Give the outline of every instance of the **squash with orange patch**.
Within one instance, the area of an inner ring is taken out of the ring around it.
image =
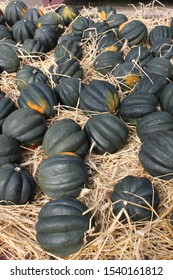
[[[12,1],[8,3],[5,8],[5,16],[6,22],[7,22],[9,26],[13,26],[17,21],[21,20],[24,15],[28,9],[27,5],[24,2],[20,1]]]
[[[18,99],[18,104],[20,108],[26,108],[28,107],[38,112],[43,115],[44,115],[45,118],[49,118],[53,116],[54,116],[54,106],[57,105],[57,101],[55,91],[48,85],[43,82],[39,82],[35,83],[29,83],[26,88],[22,90]]]
[[[101,20],[104,21],[108,19],[109,17],[109,16],[117,14],[116,13],[115,7],[114,9],[112,6],[108,5],[100,7],[98,7],[98,9],[99,15]]]

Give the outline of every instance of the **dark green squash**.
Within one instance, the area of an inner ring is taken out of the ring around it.
[[[128,19],[126,15],[121,13],[116,13],[118,14],[113,14],[109,15],[109,16],[106,21],[107,21],[111,28],[112,28],[117,32],[120,25],[127,21],[128,21]]]
[[[73,77],[69,77],[61,80],[59,84],[57,84],[55,88],[55,92],[57,93],[57,100],[59,100],[62,105],[64,105],[72,107],[76,107],[78,103],[80,90],[81,90],[82,86],[81,80],[77,78]]]
[[[137,122],[136,131],[138,136],[142,142],[149,136],[147,135],[151,135],[156,132],[161,130],[162,131],[173,131],[173,117],[170,113],[162,111],[158,111],[146,115],[143,117],[138,119]]]
[[[1,43],[0,46],[0,72],[1,74],[4,70],[5,71],[9,73],[17,72],[20,66],[20,61],[14,49],[14,46],[10,44],[5,43]]]
[[[5,135],[0,135],[0,166],[7,163],[16,163],[20,164],[22,160],[22,152],[18,141],[12,137],[9,137]]]
[[[142,67],[144,67],[147,63],[148,62],[153,58],[153,56],[151,52],[146,47],[142,46],[134,46],[136,47],[132,47],[125,57],[125,62],[129,62],[136,61],[134,62]]]
[[[62,17],[65,24],[65,26],[67,26],[79,15],[79,11],[75,6],[65,5],[60,5],[56,10],[55,8],[55,12],[59,14]]]
[[[93,62],[93,66],[95,70],[103,75],[106,75],[112,72],[112,70],[120,64],[122,64],[124,61],[122,54],[120,52],[104,51],[99,54],[98,54]]]
[[[72,41],[66,40],[65,42],[65,40],[62,42],[57,44],[55,48],[54,53],[55,58],[59,59],[60,58],[65,56],[69,58],[73,58],[81,59],[82,57],[82,46],[76,41],[70,42]]]
[[[77,154],[82,157],[86,155],[88,148],[88,140],[87,140],[85,131],[81,129],[80,125],[73,120],[71,119],[66,118],[57,121],[51,126],[48,129],[44,136],[43,141],[43,149],[46,156],[50,157],[62,152],[73,152]]]
[[[73,22],[71,28],[72,26],[72,31],[74,34],[78,34],[82,36],[83,36],[83,34],[84,30],[88,29],[93,22],[91,19],[84,16],[78,16]]]
[[[152,49],[151,49],[154,56],[157,57],[163,57],[167,59],[171,59],[173,56],[173,40],[170,38],[163,38],[161,39],[154,44],[152,45]]]
[[[104,6],[98,7],[98,11],[100,19],[103,21],[107,20],[111,15],[115,15],[116,13],[116,9],[113,7],[109,5]]]
[[[50,26],[54,28],[58,33],[59,35],[63,33],[64,31],[64,22],[62,17],[54,11],[50,11],[46,13],[40,17],[38,22],[37,24],[37,28],[40,28],[41,26],[45,27],[43,26]]]
[[[50,66],[49,71],[55,84],[57,84],[62,80],[65,78],[69,77],[73,77],[81,79],[83,76],[83,69],[78,60],[75,58],[62,57],[54,64]]]
[[[44,25],[39,28],[36,29],[33,39],[37,40],[35,41],[40,41],[41,44],[45,45],[46,49],[45,47],[46,51],[44,52],[48,52],[55,48],[57,41],[59,37],[59,33],[58,32],[53,26],[49,25]]]
[[[2,127],[2,131],[4,135],[13,137],[17,140],[24,146],[31,147],[29,148],[34,148],[42,143],[43,137],[47,129],[47,126],[45,120],[42,115],[37,112],[36,111],[29,108],[21,108],[11,113],[5,120]]]
[[[84,127],[85,131],[86,131],[87,137],[93,150],[94,151],[98,154],[110,153],[114,153],[125,145],[127,141],[128,135],[128,128],[126,124],[120,119],[117,116],[108,114],[99,114],[94,116],[93,116],[89,119],[87,121]]]
[[[7,39],[13,39],[12,33],[7,26],[0,24],[0,40]]]
[[[44,60],[44,56],[43,53],[45,53],[50,49],[47,49],[46,45],[42,44],[43,43],[34,39],[26,39],[23,44],[22,47],[22,48],[24,55],[28,56],[28,55],[32,56],[32,59],[40,59]]]
[[[33,83],[42,82],[46,83],[48,80],[47,76],[38,68],[30,65],[27,65],[17,71],[16,76],[16,81],[17,89],[20,91],[25,88],[26,88],[29,83]]]
[[[0,132],[2,128],[2,125],[7,116],[16,109],[15,103],[8,97],[6,97],[4,92],[0,92]]]
[[[38,8],[34,7],[30,7],[25,13],[23,17],[23,19],[25,19],[35,24],[36,25],[37,25],[40,17],[44,15],[43,11]]]
[[[136,125],[136,120],[144,116],[153,112],[157,111],[158,99],[155,95],[147,93],[148,94],[135,93],[131,93],[124,98],[120,104],[120,114],[124,121],[131,124]]]
[[[7,163],[9,164],[5,164],[0,167],[0,204],[8,205],[13,204],[20,205],[25,204],[31,200],[33,199],[35,192],[36,187],[36,183],[31,173],[29,172],[24,168],[15,163]]]
[[[117,34],[119,39],[123,40],[127,40],[127,43],[129,47],[136,45],[142,45],[146,42],[148,34],[148,31],[146,26],[142,21],[138,20],[130,20],[132,21],[127,21],[121,24],[118,28]]]
[[[6,25],[6,21],[3,13],[1,9],[0,10],[0,25]]]
[[[72,32],[67,32],[69,33],[65,33],[61,35],[58,39],[57,43],[59,44],[63,42],[63,41],[67,41],[74,42],[74,41],[80,43],[81,41],[82,36],[80,34],[76,34]]]
[[[118,216],[120,221],[127,221],[129,216],[133,222],[143,220],[152,220],[156,217],[160,201],[159,194],[156,188],[152,186],[151,181],[147,178],[144,177],[126,176],[119,182],[115,184],[113,192],[111,194],[113,213]]]
[[[66,256],[78,252],[84,244],[84,238],[89,228],[90,218],[91,220],[91,215],[86,205],[80,201],[74,198],[70,197],[65,197],[65,198],[54,200],[49,202],[45,204],[39,213],[38,218],[36,225],[36,238],[39,244],[47,251],[54,255],[61,256]]]
[[[33,38],[35,33],[36,28],[35,24],[25,19],[21,19],[21,20],[16,22],[12,27],[12,31],[13,37],[16,42],[21,44],[27,39]]]
[[[171,31],[169,26],[163,25],[157,25],[153,27],[149,34],[149,42],[152,47],[159,41],[164,38],[171,38]]]
[[[173,131],[158,131],[149,136],[143,143],[139,152],[139,159],[141,163],[144,168],[150,175],[154,177],[158,177],[161,179],[165,180],[169,180],[173,178],[173,140],[172,142],[173,136]]]
[[[87,167],[84,161],[81,157],[74,153],[70,152],[64,152],[48,158],[42,162],[38,169],[38,179],[39,185],[42,191],[50,197],[55,198],[53,199],[61,198],[68,195],[75,197],[79,195],[82,189],[87,186],[88,180],[88,174]]]
[[[170,83],[164,87],[160,94],[160,105],[162,110],[165,111],[166,111],[173,115],[173,84],[172,82]]]
[[[98,53],[103,52],[114,52],[121,51],[122,46],[123,46],[120,40],[119,40],[115,37],[109,37],[109,36],[105,34],[106,35],[101,36],[97,42],[97,45]]]
[[[118,65],[115,68],[112,72],[112,74],[115,78],[117,82],[118,82],[120,87],[122,91],[131,90],[138,82],[140,80],[140,76],[141,76],[139,71],[135,66],[135,65],[130,62],[125,62]]]
[[[153,73],[161,75],[169,79],[171,79],[171,78],[173,74],[173,66],[171,62],[165,58],[161,57],[154,57],[147,63],[144,69],[147,74]]]
[[[135,86],[134,88],[134,92],[143,93],[150,93],[155,95],[158,97],[159,97],[161,92],[165,87],[167,84],[167,80],[165,77],[158,74],[153,73],[149,73],[151,74],[145,75],[143,76]]]
[[[95,41],[99,40],[102,36],[106,35],[110,37],[110,38],[114,38],[116,35],[115,31],[114,31],[106,21],[102,22],[95,22],[91,23],[89,27],[83,31],[83,39],[89,41],[87,42]]]
[[[91,114],[94,112],[106,112],[113,113],[118,109],[119,105],[119,97],[117,88],[110,83],[106,81],[102,80],[92,80],[89,84],[85,85],[84,90],[83,88],[80,92],[80,97],[79,108],[85,111],[83,112],[87,114]]]
[[[54,110],[54,106],[57,105],[57,101],[55,92],[49,85],[44,83],[45,82],[38,82],[36,83],[29,83],[26,88],[22,89],[18,98],[18,104],[20,108],[30,108],[36,111],[41,114],[46,118],[50,118],[50,117],[54,116],[55,111]]]
[[[24,2],[20,1],[11,1],[6,5],[5,10],[5,16],[6,22],[7,22],[9,26],[11,26],[17,22],[17,21],[21,20],[24,15],[28,9],[27,5]]]

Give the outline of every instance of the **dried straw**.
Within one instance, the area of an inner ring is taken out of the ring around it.
[[[85,259],[96,260],[98,259],[107,260],[111,259],[120,260],[173,259],[173,232],[168,220],[173,207],[173,180],[168,181],[164,181],[158,178],[153,178],[146,173],[139,162],[138,154],[141,144],[136,134],[134,127],[129,126],[129,136],[128,141],[124,148],[113,154],[97,155],[91,151],[85,159],[90,175],[90,181],[88,189],[83,189],[78,198],[86,204],[92,212],[96,223],[95,229],[90,228],[87,234],[89,241],[82,247],[80,251],[65,258],[69,260],[75,259],[80,260]],[[3,259],[61,259],[46,252],[40,247],[35,238],[35,226],[40,208],[51,199],[43,194],[38,187],[34,200],[30,203],[20,206],[0,206],[0,258]],[[140,222],[132,223],[129,218],[126,224],[119,222],[118,218],[113,215],[110,197],[114,185],[127,175],[144,176],[150,179],[159,192],[161,200],[158,217],[156,220],[149,222]],[[129,19],[141,19],[146,25],[150,31],[156,24],[164,24],[169,25],[173,12],[162,5],[157,6],[158,1],[154,1],[149,5],[140,4],[138,8],[134,7],[133,17],[128,15]],[[84,75],[83,82],[87,83],[94,78],[106,80],[118,85],[111,75],[103,76],[93,70],[92,65],[93,60],[96,54],[96,49],[95,42],[91,45],[84,43],[83,46],[84,54],[81,63],[84,69]],[[23,147],[24,159],[22,163],[33,175],[37,182],[37,170],[40,163],[45,157],[43,153],[42,146],[32,150]],[[69,108],[58,105],[56,108],[56,116],[46,122],[50,125],[61,118],[70,118],[75,120],[83,127],[87,119],[83,112],[77,108]],[[1,73],[0,84],[1,89],[16,102],[19,93],[17,90],[15,82],[15,74]],[[25,57],[21,51],[20,55],[22,60],[22,65],[30,64],[40,68],[43,72],[49,76],[48,68],[53,61],[53,52],[48,53],[45,61],[39,60],[36,61],[30,56]],[[87,15],[98,21],[98,12],[97,8],[91,8],[87,9],[84,7],[81,12],[82,15]],[[6,2],[0,6],[4,9]],[[121,99],[124,93],[120,92]],[[70,30],[69,26],[66,32]]]

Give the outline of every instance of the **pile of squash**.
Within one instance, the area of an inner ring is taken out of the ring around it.
[[[28,8],[22,1],[11,1],[6,7],[4,12],[0,11],[0,72],[16,73],[16,86],[19,93],[15,104],[4,92],[0,92],[0,200],[2,205],[29,203],[34,197],[37,188],[37,184],[31,173],[20,165],[23,159],[21,146],[33,149],[42,144],[45,157],[38,168],[38,184],[44,194],[51,198],[50,202],[46,203],[40,211],[36,225],[36,238],[40,245],[50,253],[60,256],[64,256],[77,252],[83,246],[86,233],[90,227],[94,227],[96,221],[85,204],[77,198],[83,188],[89,187],[89,171],[84,159],[90,152],[100,155],[115,153],[127,144],[129,133],[129,125],[136,126],[136,131],[141,143],[139,159],[145,170],[152,176],[168,180],[173,178],[173,67],[171,59],[173,55],[173,19],[169,26],[164,25],[156,26],[149,33],[146,26],[141,20],[130,20],[123,14],[117,13],[113,7],[108,6],[98,8],[98,16],[97,21],[85,16],[81,16],[79,11],[74,7],[63,5],[44,14],[39,8]],[[141,220],[151,220],[156,218],[160,200],[158,192],[149,179],[144,177],[126,176],[116,184],[110,196],[114,215],[119,217],[120,221],[125,222],[128,216],[133,222]],[[82,81],[84,71],[80,63],[83,56],[83,45],[89,45],[94,42],[96,55],[93,61],[93,69],[99,73],[101,78],[92,80],[85,85]],[[88,117],[83,129],[76,121],[67,118],[58,120],[48,127],[47,120],[55,117],[55,108],[60,104],[79,109]],[[33,65],[27,65],[21,66],[21,48],[24,55],[36,60],[45,60],[48,55],[53,53],[53,60],[49,68],[49,76]],[[111,77],[115,83],[108,82],[103,77]],[[128,53],[124,52],[124,47],[128,46]]]

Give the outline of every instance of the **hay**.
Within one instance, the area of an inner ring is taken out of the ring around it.
[[[69,260],[80,260],[84,259],[95,260],[99,259],[106,260],[146,260],[144,259],[154,260],[173,259],[173,232],[169,223],[169,218],[170,214],[173,209],[173,180],[168,181],[164,181],[158,178],[153,178],[145,172],[140,163],[138,157],[138,153],[141,144],[136,134],[134,127],[129,126],[129,134],[128,141],[124,148],[113,154],[107,154],[103,156],[94,154],[91,150],[85,159],[90,175],[90,181],[88,189],[83,189],[78,198],[86,204],[92,212],[96,222],[95,230],[90,227],[87,236],[89,241],[82,247],[80,251],[65,258]],[[43,205],[51,199],[43,194],[38,186],[34,200],[30,203],[20,206],[0,206],[0,259],[32,259],[36,260],[49,259],[60,259],[59,257],[53,256],[42,249],[36,241],[35,236],[35,225],[38,213]],[[126,224],[121,223],[113,214],[111,206],[110,195],[115,184],[127,175],[144,176],[150,179],[159,192],[161,200],[158,217],[157,219],[151,222],[140,222],[132,223],[129,219]],[[134,7],[134,11],[132,19],[137,18],[143,21],[147,26],[150,31],[156,24],[169,24],[170,20],[173,15],[173,11],[161,5],[157,8],[154,4],[159,1],[154,1],[150,4],[146,5],[140,4],[138,8]],[[94,78],[107,80],[117,85],[119,84],[109,75],[104,77],[92,69],[92,63],[96,53],[94,41],[92,45],[85,43],[83,46],[84,52],[83,59],[81,63],[84,69],[84,76],[83,81],[87,83]],[[33,151],[24,147],[23,148],[24,159],[22,165],[29,170],[37,182],[37,170],[40,163],[45,158],[41,145]],[[71,108],[60,106],[56,106],[56,114],[54,118],[47,121],[49,125],[62,118],[71,118],[76,121],[83,127],[87,119],[83,112],[77,108]],[[1,90],[5,92],[16,102],[18,93],[15,83],[15,74],[2,73],[0,81]],[[53,52],[46,56],[46,61],[40,60],[36,61],[30,56],[25,57],[21,52],[22,65],[31,64],[39,68],[50,77],[48,71],[48,67],[53,61]],[[97,20],[97,8],[91,8],[87,9],[84,7],[81,12],[82,15],[87,15]],[[121,99],[124,93],[120,92]],[[126,51],[126,45],[123,50]],[[7,4],[5,3],[2,8]]]

